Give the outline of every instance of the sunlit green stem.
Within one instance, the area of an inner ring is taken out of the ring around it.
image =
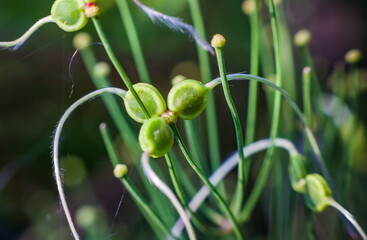
[[[235,193],[233,200],[233,212],[237,213],[241,207],[243,202],[244,193],[246,177],[247,176],[245,168],[250,164],[245,164],[245,159],[244,155],[242,151],[243,147],[243,137],[241,125],[239,116],[232,98],[230,93],[229,86],[226,74],[225,64],[224,63],[223,52],[222,48],[215,48],[218,63],[218,67],[220,72],[221,80],[226,101],[230,110],[235,128],[237,144],[237,148],[240,156],[240,161],[238,167],[238,175],[236,188]]]
[[[217,200],[219,205],[228,217],[232,225],[232,227],[237,238],[238,239],[243,239],[243,236],[237,221],[234,216],[232,212],[223,198],[216,189],[210,182],[208,178],[204,175],[203,171],[202,171],[191,157],[180,135],[176,125],[172,126],[176,141],[178,142],[179,146],[187,161],[203,182],[210,190],[210,191],[214,196]]]
[[[96,18],[92,18],[93,23],[106,51],[110,59],[117,71],[120,76],[129,90],[131,91],[134,97],[140,106],[146,118],[149,118],[149,114],[141,100],[134,89],[132,84],[126,73],[119,62],[113,51],[107,38],[106,37],[98,19]]]
[[[139,37],[135,26],[127,0],[117,0],[117,5],[119,9],[122,20],[127,34],[127,36],[131,49],[138,72],[140,78],[142,82],[148,83],[152,82],[151,81],[147,68],[145,61],[140,43]]]

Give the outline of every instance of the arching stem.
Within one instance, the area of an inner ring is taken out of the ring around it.
[[[68,223],[73,235],[74,239],[79,239],[79,237],[74,224],[67,204],[62,182],[60,171],[59,160],[59,142],[63,127],[66,121],[70,115],[77,107],[90,100],[105,93],[110,93],[115,94],[121,97],[125,95],[126,91],[116,88],[106,88],[97,90],[86,95],[78,100],[67,109],[61,118],[59,122],[55,131],[52,150],[53,154],[54,173],[62,207],[65,213]]]
[[[51,16],[47,16],[39,20],[25,32],[22,36],[17,39],[12,41],[8,41],[0,42],[0,48],[9,48],[13,47],[14,50],[18,49],[30,36],[42,26],[47,23],[50,23],[55,22]]]

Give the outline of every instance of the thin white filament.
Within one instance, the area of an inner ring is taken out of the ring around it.
[[[193,26],[183,22],[182,20],[176,17],[169,16],[154,10],[144,5],[139,1],[137,0],[133,0],[136,5],[143,10],[148,17],[154,22],[160,23],[166,26],[172,30],[182,33],[186,33],[187,34],[195,40],[195,42],[205,50],[209,52],[213,55],[214,55],[214,53],[213,49],[209,43],[199,36],[199,35]]]
[[[258,152],[266,149],[273,145],[273,144],[277,147],[283,148],[288,151],[290,156],[298,155],[298,152],[292,142],[286,139],[276,138],[273,142],[269,139],[260,140],[249,145],[243,148],[243,152],[246,158]],[[236,167],[239,161],[239,156],[238,152],[237,152],[223,162],[223,164],[209,177],[209,181],[215,186],[222,180],[226,177],[228,173]],[[199,190],[192,199],[189,204],[190,209],[195,213],[202,203],[203,203],[210,193],[210,191],[208,187],[204,185]],[[179,236],[183,229],[183,223],[181,219],[176,221],[176,222],[171,231],[174,236]]]
[[[22,36],[17,39],[13,41],[8,41],[0,42],[0,48],[9,48],[13,47],[13,50],[15,50],[19,48],[30,36],[42,26],[47,23],[55,22],[51,16],[47,16],[39,20],[25,32]]]
[[[157,187],[171,202],[177,211],[179,215],[182,220],[184,227],[185,225],[190,240],[195,240],[197,239],[193,228],[190,222],[190,216],[187,215],[184,209],[175,195],[172,191],[155,173],[151,167],[149,163],[149,153],[144,152],[146,153],[143,153],[141,161],[143,170],[144,170],[145,174],[151,183]],[[176,237],[180,236],[176,234],[175,234],[172,230],[172,234]]]
[[[352,224],[358,232],[362,238],[363,240],[367,240],[367,238],[366,234],[356,220],[353,215],[349,213],[346,209],[333,199],[331,197],[330,201],[330,205],[336,209]]]
[[[63,127],[66,121],[72,112],[79,106],[87,101],[100,95],[106,93],[110,93],[115,94],[119,96],[125,95],[126,91],[116,88],[104,88],[92,92],[84,96],[71,105],[65,112],[61,118],[59,122],[55,131],[52,152],[53,150],[53,155],[54,173],[62,207],[65,213],[68,223],[73,235],[74,239],[78,240],[79,237],[74,224],[67,204],[62,182],[60,171],[59,160],[59,142]]]
[[[77,48],[74,52],[69,62],[68,70],[70,79],[71,79],[72,83],[71,90],[69,96],[70,99],[72,95],[74,90],[74,79],[72,75],[71,68],[74,60],[77,54],[81,49],[82,48]],[[91,43],[84,47],[88,47],[94,45],[99,45],[103,46],[103,43],[99,42],[94,42],[96,43]]]

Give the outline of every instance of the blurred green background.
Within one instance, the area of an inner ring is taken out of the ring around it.
[[[54,129],[63,111],[77,99],[95,89],[78,54],[71,65],[69,75],[69,63],[74,51],[72,44],[73,33],[65,33],[53,24],[46,24],[16,51],[0,50],[0,240],[15,239],[71,239],[65,218],[59,205],[50,154],[50,146]],[[82,106],[69,119],[64,129],[62,141],[62,155],[67,160],[63,162],[66,189],[70,206],[74,210],[83,205],[95,205],[102,223],[98,225],[106,231],[105,239],[152,239],[151,230],[145,226],[143,218],[119,182],[111,174],[111,169],[97,126],[102,122],[110,123],[111,129],[115,129],[102,101],[98,99]],[[325,91],[330,91],[326,80],[336,63],[343,61],[344,55],[350,48],[359,48],[366,57],[367,49],[366,12],[367,4],[365,0],[338,1],[326,0],[320,1],[284,0],[291,34],[303,28],[309,29],[313,35],[311,52],[315,59]],[[135,5],[130,4],[139,33],[143,49],[154,84],[166,95],[171,85],[171,78],[178,73],[199,80],[195,43],[186,36],[153,24]],[[205,20],[207,36],[220,32],[228,39],[225,50],[228,73],[248,72],[250,45],[248,18],[241,12],[241,0],[226,1],[200,0]],[[0,0],[0,41],[13,40],[19,36],[38,19],[48,15],[53,1],[49,0],[26,0],[20,1]],[[103,10],[100,19],[115,51],[134,83],[139,81],[121,20],[113,0],[99,0]],[[185,0],[147,0],[142,2],[164,13],[180,17],[186,22],[191,23],[188,7]],[[237,82],[233,92],[237,106],[243,110],[247,103],[247,84]],[[225,143],[222,147],[223,158],[236,148],[234,135],[223,131],[221,136]],[[231,123],[222,94],[219,90],[216,94],[221,121]],[[366,204],[362,209],[347,206],[357,215],[363,226],[367,228]],[[93,49],[100,60],[108,61],[102,46],[94,45]],[[366,123],[367,110],[363,104],[366,100],[366,91],[363,92],[360,113]],[[125,88],[114,71],[112,77],[114,86]],[[90,23],[85,30],[94,36],[94,41],[99,41]],[[219,75],[212,57],[213,78]],[[115,211],[123,198],[121,211],[115,216]],[[266,234],[265,228],[259,227],[259,235]],[[364,56],[361,66],[365,68],[367,62]],[[126,157],[125,149],[121,149],[121,155]],[[359,193],[366,199],[366,191]],[[245,112],[241,111],[241,117],[245,118]],[[123,146],[117,138],[116,144]],[[362,179],[367,182],[364,172]],[[266,112],[265,106],[260,112]]]

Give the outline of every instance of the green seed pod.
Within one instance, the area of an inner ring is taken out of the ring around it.
[[[173,112],[177,114],[179,118],[186,120],[190,120],[196,117],[203,111],[206,106],[207,102],[207,94],[209,90],[205,85],[198,81],[194,80],[185,80],[172,87],[170,91],[167,98],[168,109]]]
[[[166,102],[160,93],[155,87],[150,84],[144,83],[138,83],[133,85],[134,89],[140,98],[149,113],[150,117],[157,117],[161,115],[167,108]],[[136,100],[131,91],[128,91],[125,96],[124,102],[127,111],[131,118],[138,122],[142,123],[147,120],[139,104]]]
[[[140,130],[139,135],[139,142],[141,147],[144,152],[149,152],[150,155],[155,158],[160,157],[166,154],[171,148],[173,144],[174,140],[172,129],[168,126],[164,119],[157,117],[148,120],[144,122]]]
[[[305,179],[306,181],[306,185],[305,200],[308,207],[312,210],[316,212],[321,212],[327,207],[330,205],[330,199],[332,196],[332,192],[328,184],[322,176],[318,174],[308,174]]]
[[[51,16],[59,27],[63,30],[67,32],[77,31],[83,28],[88,22],[88,18],[85,16],[84,9],[85,2],[82,0],[56,0],[53,5],[51,9]]]
[[[295,191],[300,193],[304,193],[306,190],[305,186],[306,182],[304,178],[306,177],[307,173],[304,162],[304,158],[302,155],[298,154],[293,156],[292,156],[290,160],[288,169],[289,173],[289,175],[292,187]]]

